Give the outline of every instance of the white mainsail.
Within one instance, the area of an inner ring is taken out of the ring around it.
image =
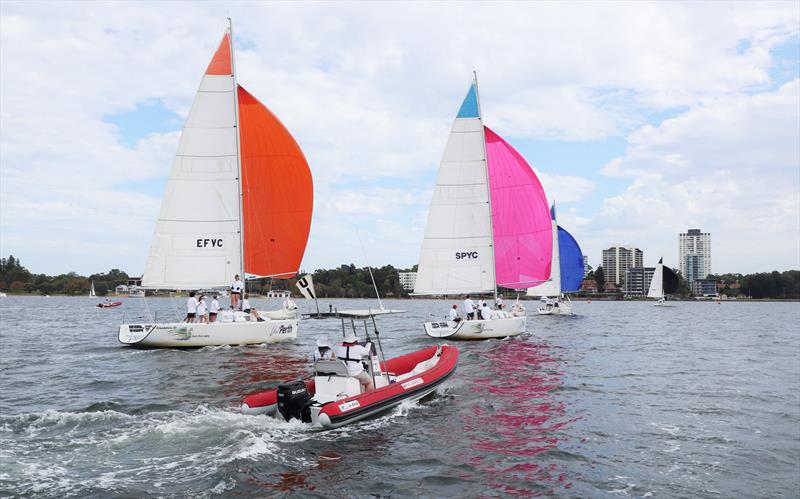
[[[95,297],[96,295],[94,284],[93,280],[92,279],[91,283],[89,295],[91,297]]]
[[[301,278],[297,281],[296,285],[299,290],[303,296],[307,299],[312,299],[316,300],[316,295],[314,287],[312,275],[310,274],[306,274]]]
[[[539,297],[553,296],[558,297],[562,294],[561,285],[560,258],[557,221],[552,219],[552,258],[550,279],[541,284],[527,289],[527,296],[541,296]]]
[[[495,274],[484,129],[478,110],[476,85],[473,83],[452,128],[440,165],[436,185],[430,207],[420,258],[414,294],[453,294],[491,292],[495,290]]]
[[[163,199],[141,285],[148,288],[191,289],[218,287],[230,284],[242,268],[241,253],[236,98],[234,77],[230,74],[204,74],[184,127]]]
[[[656,266],[650,285],[647,296],[649,298],[654,298],[659,299],[664,297],[663,288],[663,264],[661,259]]]

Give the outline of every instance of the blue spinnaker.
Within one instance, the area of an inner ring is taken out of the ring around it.
[[[583,256],[580,248],[576,240],[566,230],[559,226],[558,229],[558,240],[560,257],[561,287],[561,292],[575,292],[580,290],[583,281],[584,269]]]

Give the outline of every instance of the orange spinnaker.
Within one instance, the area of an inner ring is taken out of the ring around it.
[[[226,33],[223,38],[208,67],[205,74],[208,75],[232,75],[230,38],[230,34]]]
[[[306,246],[310,229],[313,204],[313,184],[311,172],[302,151],[288,131],[272,112],[242,87],[238,86],[239,115],[242,169],[244,250],[245,273],[262,276],[291,277],[298,272]]]

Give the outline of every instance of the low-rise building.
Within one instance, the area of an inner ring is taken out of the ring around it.
[[[655,271],[655,267],[633,267],[625,271],[625,284],[623,290],[626,295],[631,296],[646,296]]]
[[[417,272],[398,272],[399,282],[403,289],[407,291],[413,291],[416,282]]]
[[[717,281],[708,279],[695,279],[691,284],[691,289],[692,293],[696,296],[717,296]]]
[[[597,285],[595,280],[593,279],[584,279],[581,287],[581,291],[584,292],[593,292],[591,293],[597,292]]]

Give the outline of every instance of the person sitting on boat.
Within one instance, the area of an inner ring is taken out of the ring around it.
[[[195,292],[191,291],[187,300],[187,315],[184,322],[191,323],[195,322],[196,314],[198,303],[197,299],[195,297]]]
[[[204,295],[200,295],[197,306],[196,311],[196,322],[203,323],[208,322],[206,314],[207,310],[207,306]]]
[[[475,306],[474,302],[470,299],[470,295],[466,295],[463,305],[464,306],[465,314],[467,320],[471,320],[475,318]]]
[[[219,310],[219,304],[216,294],[212,298],[208,308],[208,323],[216,322],[217,317]]]
[[[496,309],[499,310],[503,310],[504,304],[503,299],[503,295],[499,294],[496,299],[495,301]]]
[[[491,317],[491,310],[488,306],[486,302],[487,301],[482,301],[481,305],[480,312],[481,319],[485,320],[489,320]]]
[[[241,303],[242,311],[251,315],[257,319],[260,322],[265,321],[258,313],[256,309],[250,306],[249,301],[249,294],[245,293],[244,298]]]
[[[329,360],[336,359],[336,355],[328,338],[329,337],[319,337],[316,342],[317,348],[314,352],[313,356],[314,360]]]
[[[241,303],[241,299],[244,287],[239,275],[237,274],[233,283],[231,286],[230,298],[231,302],[231,308],[234,310],[243,310],[243,303]]]
[[[369,350],[365,347],[357,343],[357,339],[354,333],[348,332],[345,337],[341,346],[337,347],[335,352],[337,359],[345,361],[349,376],[357,378],[361,384],[365,386],[365,391],[369,391],[373,389],[372,379],[364,369],[362,362],[362,358],[369,355]]]
[[[461,318],[458,313],[458,305],[454,304],[450,310],[449,313],[449,320],[457,323],[461,321]]]

